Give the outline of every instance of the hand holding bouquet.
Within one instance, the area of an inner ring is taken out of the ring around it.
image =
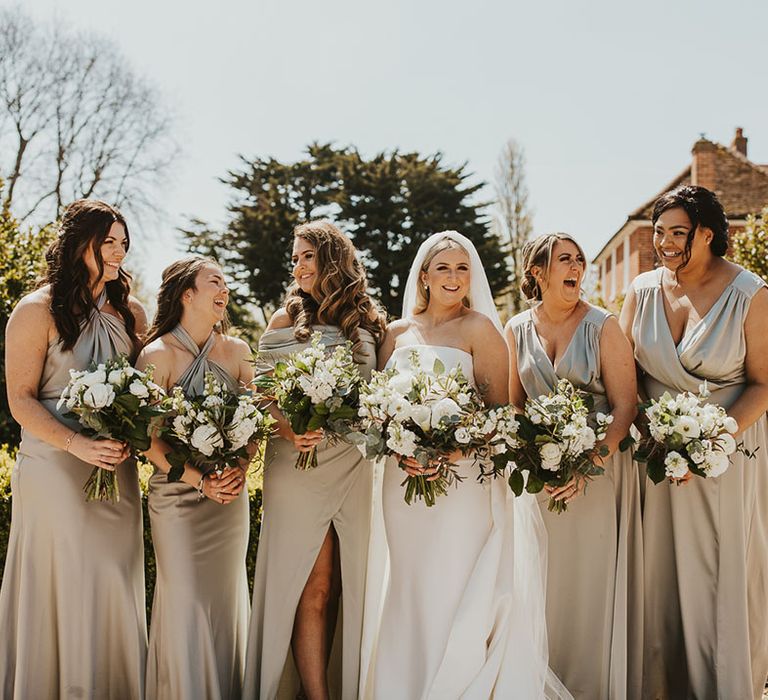
[[[331,442],[342,438],[350,431],[350,424],[357,414],[362,380],[349,342],[338,346],[329,354],[322,344],[320,333],[314,333],[309,348],[290,355],[287,359],[276,362],[273,373],[257,378],[255,383],[266,396],[275,400],[278,407],[288,420],[294,433],[298,435],[321,429],[325,430]],[[316,447],[300,454],[295,466],[303,471],[318,466]]]
[[[168,474],[168,481],[178,481],[183,473],[185,463],[190,463],[204,473],[214,470],[219,472],[228,467],[238,467],[241,460],[248,458],[247,447],[251,441],[266,439],[271,433],[274,419],[266,412],[259,409],[260,398],[247,393],[238,394],[230,391],[217,380],[212,373],[206,373],[205,388],[201,395],[187,398],[180,387],[176,387],[163,405],[168,413],[163,431],[174,450],[166,456],[172,467]]]
[[[448,487],[461,481],[461,477],[447,455],[459,451],[465,455],[481,444],[485,444],[487,436],[480,428],[485,421],[485,411],[481,397],[463,374],[460,366],[447,371],[439,359],[435,360],[431,373],[421,369],[418,353],[414,351],[410,354],[411,372],[399,373],[392,369],[374,373],[370,382],[361,389],[359,419],[355,431],[348,436],[349,441],[359,445],[369,459],[390,456],[414,458],[424,469],[436,469],[435,474],[410,476],[405,479],[405,501],[410,504],[416,499],[423,499],[427,506],[433,506],[437,496],[446,494]]]
[[[122,355],[83,371],[70,370],[70,380],[62,393],[57,405],[57,409],[67,408],[66,417],[76,416],[83,427],[83,434],[111,439],[125,443],[134,451],[143,452],[149,448],[151,441],[150,433],[152,424],[161,413],[157,405],[165,395],[163,389],[152,381],[152,366],[143,372],[132,367],[125,356]],[[84,487],[87,501],[107,501],[115,503],[119,501],[119,487],[114,472],[95,467]]]
[[[691,473],[704,478],[714,478],[723,474],[729,468],[731,455],[739,451],[751,458],[755,455],[744,450],[743,445],[737,445],[732,435],[738,431],[738,424],[720,405],[703,402],[710,394],[705,383],[700,387],[698,396],[686,391],[674,396],[666,392],[659,398],[641,405],[640,409],[646,418],[649,435],[641,439],[634,455],[637,462],[645,462],[648,475],[655,484],[666,478],[679,482],[688,479]]]
[[[603,473],[603,469],[594,462],[607,454],[607,447],[596,448],[598,441],[604,439],[608,426],[613,420],[612,416],[599,413],[591,421],[592,397],[588,393],[578,390],[566,379],[560,379],[554,392],[526,400],[524,414],[518,414],[520,446],[497,458],[500,462],[505,458],[515,463],[509,478],[509,486],[516,495],[520,495],[524,488],[530,493],[538,493],[545,485],[556,488],[564,486],[574,479],[588,479]],[[561,513],[567,509],[567,502],[551,498],[547,506],[550,511]],[[523,471],[529,472],[526,481]]]

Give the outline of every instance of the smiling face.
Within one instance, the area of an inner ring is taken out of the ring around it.
[[[470,263],[468,253],[462,248],[457,246],[448,248],[436,254],[431,260],[426,270],[422,272],[421,278],[422,284],[427,286],[430,301],[450,306],[461,302],[470,294]]]
[[[117,279],[122,262],[126,255],[128,247],[128,239],[125,228],[120,222],[113,222],[104,240],[98,248],[103,265],[103,270],[100,275],[96,254],[93,243],[87,247],[83,259],[89,274],[89,279],[92,285],[98,282],[109,282]]]
[[[539,283],[542,293],[542,298],[554,294],[561,301],[567,304],[574,304],[579,301],[582,283],[586,267],[586,262],[578,247],[571,240],[559,240],[553,245],[549,268],[546,273],[539,267],[534,267],[533,272]]]
[[[198,272],[195,278],[195,288],[186,290],[183,295],[182,300],[185,312],[199,318],[207,318],[213,324],[220,322],[224,319],[229,298],[229,293],[223,273],[219,267],[212,263],[206,263]]]
[[[686,260],[685,252],[689,234],[693,226],[688,214],[682,207],[674,207],[661,213],[655,222],[653,240],[655,250],[664,267],[674,271],[681,267]],[[712,235],[709,230],[700,226],[695,233],[691,242],[689,259],[693,261],[706,254]]]
[[[292,252],[293,277],[300,289],[307,294],[311,292],[316,281],[318,272],[317,267],[317,262],[316,249],[309,241],[304,238],[297,236],[294,240]]]

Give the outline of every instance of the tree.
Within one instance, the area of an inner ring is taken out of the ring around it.
[[[744,231],[738,233],[732,238],[730,256],[732,260],[758,275],[768,282],[768,206],[766,206],[759,216],[749,216]]]
[[[525,157],[524,150],[514,139],[510,139],[505,145],[498,159],[495,174],[494,185],[496,197],[494,222],[500,238],[505,241],[510,270],[510,285],[507,297],[509,314],[513,315],[522,310],[524,306],[520,287],[523,277],[522,249],[532,234],[532,212],[529,206],[529,195],[525,174]]]
[[[33,289],[45,270],[45,251],[55,237],[55,232],[51,226],[35,230],[23,230],[7,209],[0,208],[0,355],[5,356],[5,331],[11,312],[21,298]],[[20,435],[19,428],[11,416],[7,396],[5,374],[3,371],[0,377],[0,444],[18,445]],[[0,197],[3,193],[3,184],[0,180]]]
[[[0,175],[7,181],[2,207],[15,212],[19,221],[56,221],[69,201],[83,197],[100,197],[136,213],[156,207],[156,194],[179,150],[172,136],[172,120],[152,87],[134,73],[114,44],[99,37],[69,30],[61,25],[37,24],[19,9],[0,10]]]
[[[443,165],[440,153],[426,158],[416,153],[380,153],[368,161],[353,147],[341,148],[316,143],[308,146],[306,158],[294,163],[283,163],[271,158],[242,159],[242,170],[231,171],[223,181],[234,189],[235,197],[229,208],[231,219],[226,231],[218,233],[199,220],[185,233],[191,250],[215,256],[227,265],[228,272],[249,290],[251,300],[261,305],[268,315],[281,301],[290,272],[290,255],[293,226],[323,215],[335,219],[354,241],[367,268],[371,286],[391,315],[400,314],[403,290],[409,267],[419,245],[433,232],[455,228],[474,241],[483,260],[493,292],[501,293],[508,283],[504,257],[498,238],[488,231],[487,221],[481,212],[484,205],[469,202],[483,184],[468,185],[466,167],[453,168]]]

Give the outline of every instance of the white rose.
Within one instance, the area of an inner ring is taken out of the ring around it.
[[[722,423],[724,427],[729,433],[734,434],[739,431],[738,424],[736,420],[731,416],[727,416]]]
[[[446,397],[436,402],[432,407],[431,424],[432,428],[438,428],[444,418],[447,418],[460,415],[461,410],[457,403],[448,397]]]
[[[246,418],[236,424],[233,429],[229,432],[228,436],[232,444],[232,449],[237,450],[246,445],[255,431],[256,427],[255,423],[251,418]]]
[[[91,386],[86,390],[83,396],[83,401],[85,405],[96,409],[100,409],[111,405],[115,398],[115,393],[111,385],[100,383]]]
[[[460,427],[455,431],[454,436],[457,442],[461,444],[467,444],[471,441],[471,436],[468,430],[464,427]]]
[[[209,424],[204,424],[195,429],[190,439],[190,444],[203,455],[207,456],[211,456],[216,448],[223,446],[223,440],[217,427]]]
[[[111,385],[120,385],[124,379],[125,375],[122,369],[117,369],[110,371],[107,380]]]
[[[684,457],[679,453],[675,451],[671,451],[665,458],[665,472],[667,477],[679,479],[685,477],[689,470],[688,464]]]
[[[135,380],[129,385],[129,390],[131,394],[140,398],[146,398],[150,395],[148,389],[140,380]]]
[[[80,378],[79,382],[84,385],[89,387],[98,384],[104,384],[107,380],[107,376],[104,369],[99,369],[86,373]]]
[[[723,474],[728,468],[730,464],[728,456],[722,452],[710,452],[706,457],[704,461],[703,468],[709,478],[714,478]]]
[[[541,459],[543,468],[552,471],[557,471],[562,458],[562,450],[556,443],[545,443],[539,448],[539,452]]]
[[[737,446],[734,439],[730,433],[723,433],[718,437],[716,441],[720,446],[724,454],[727,455],[733,454],[736,450]]]

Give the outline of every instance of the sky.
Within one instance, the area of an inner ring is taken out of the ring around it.
[[[566,230],[581,242],[591,257],[623,223],[628,213],[655,195],[690,162],[690,149],[700,135],[729,145],[738,125],[749,139],[749,158],[768,164],[768,54],[765,50],[768,4],[762,0],[719,2],[708,0],[646,0],[630,3],[619,0],[545,0],[522,2],[515,0],[314,0],[186,2],[179,0],[24,0],[22,7],[36,18],[64,20],[76,28],[92,30],[115,40],[136,70],[153,83],[176,115],[177,138],[184,151],[162,194],[166,214],[141,225],[142,273],[150,287],[156,286],[161,268],[181,253],[173,231],[193,215],[221,226],[226,220],[227,188],[216,179],[238,165],[238,155],[299,159],[307,143],[317,140],[357,146],[366,156],[395,148],[427,154],[440,151],[452,166],[466,162],[475,179],[490,182],[502,145],[513,137],[525,150],[535,233]]]

